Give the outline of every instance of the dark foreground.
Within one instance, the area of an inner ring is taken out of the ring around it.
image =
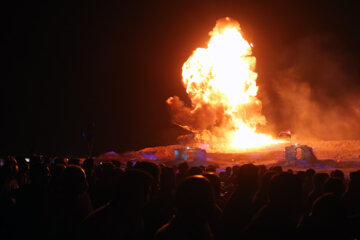
[[[215,166],[189,168],[186,163],[170,167],[145,161],[136,163],[128,162],[125,167],[119,162],[97,164],[90,158],[80,165],[79,160],[73,159],[68,162],[64,159],[57,159],[53,162],[36,157],[31,158],[28,164],[24,158],[2,158],[0,172],[1,185],[0,206],[1,217],[0,228],[0,239],[198,239],[360,239],[360,171],[352,171],[347,177],[341,170],[334,170],[329,173],[317,172],[312,169],[301,171],[284,170],[280,167],[246,164],[239,166],[228,167],[225,172],[216,173]]]

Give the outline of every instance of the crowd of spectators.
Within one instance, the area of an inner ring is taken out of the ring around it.
[[[229,166],[223,172],[213,166],[189,167],[186,162],[173,166],[167,166],[148,161],[134,163],[130,161],[123,166],[120,162],[111,162],[97,163],[92,159],[87,159],[81,163],[79,159],[48,159],[34,156],[29,159],[21,157],[0,157],[0,210],[1,214],[0,227],[0,239],[148,239],[313,239],[360,239],[360,171],[351,172],[347,178],[341,170],[335,170],[330,173],[318,172],[310,168],[304,171],[283,170],[280,166],[268,167],[250,164]]]

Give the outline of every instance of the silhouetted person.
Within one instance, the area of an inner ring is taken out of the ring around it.
[[[52,174],[49,186],[49,191],[54,192],[59,192],[63,181],[63,177],[66,167],[64,164],[57,164],[53,167],[52,172]]]
[[[245,164],[238,169],[237,180],[237,186],[235,190],[226,204],[223,213],[223,223],[224,231],[229,238],[239,233],[248,224],[255,212],[255,208],[253,204],[253,197],[257,190],[258,184],[258,171],[257,167],[252,164]]]
[[[306,204],[306,210],[309,212],[311,209],[314,202],[318,197],[324,193],[324,188],[325,182],[328,178],[329,177],[327,173],[317,173],[313,176],[312,181],[313,185],[313,189],[309,194],[307,197]]]
[[[262,176],[258,190],[255,194],[253,200],[254,206],[257,212],[261,208],[268,203],[268,194],[270,182],[271,179],[275,173],[270,171],[268,171]]]
[[[331,177],[327,179],[324,186],[324,193],[332,193],[340,199],[341,199],[342,196],[345,190],[345,186],[343,182],[344,181],[337,177]]]
[[[292,239],[296,238],[296,228],[302,213],[302,190],[300,178],[289,173],[281,173],[274,176],[271,180],[269,188],[269,203],[261,209],[259,211],[254,217],[248,226],[245,235],[247,239]]]
[[[222,233],[221,232],[221,219],[223,211],[222,210],[223,205],[224,207],[224,202],[222,197],[221,196],[221,185],[220,178],[213,172],[208,173],[204,174],[204,178],[205,177],[209,180],[213,190],[215,199],[215,206],[214,213],[209,222],[211,229],[215,237],[220,237]]]
[[[94,195],[94,204],[93,202],[94,208],[97,208],[105,204],[111,200],[113,195],[114,195],[116,184],[116,176],[117,178],[115,167],[112,163],[108,162],[101,164],[101,170],[98,175],[98,178],[96,182],[95,187],[93,192],[90,193]]]
[[[16,177],[17,183],[20,188],[30,183],[29,168],[29,164],[30,163],[26,162],[25,158],[21,156],[20,156],[15,157],[15,158],[17,162],[19,169],[18,173]]]
[[[160,169],[158,165],[152,162],[148,161],[145,161],[141,162],[137,162],[133,168],[143,170],[149,173],[153,178],[153,183],[154,187],[158,187],[159,180],[160,176]]]
[[[153,178],[150,194],[150,198],[148,203],[145,207],[144,212],[145,239],[152,239],[154,235],[158,228],[162,226],[164,222],[164,217],[158,214],[162,208],[161,204],[159,184],[161,171],[160,167],[156,163],[148,161],[141,162],[137,162],[133,168],[138,169],[148,172]]]
[[[225,189],[232,193],[232,192],[237,185],[237,180],[239,167],[238,165],[234,165],[232,168],[232,173],[231,175],[225,183]]]
[[[143,210],[149,199],[151,185],[153,180],[151,175],[144,171],[135,169],[133,170],[129,170],[121,174],[118,179],[116,190],[113,200],[104,206],[98,209],[88,216],[81,226],[76,239],[98,240],[101,239],[107,240],[108,239],[144,239],[144,231]]]
[[[14,239],[16,236],[16,210],[15,208],[16,204],[16,199],[14,193],[17,189],[13,186],[12,182],[13,182],[18,172],[17,163],[14,159],[10,159],[7,157],[0,157],[0,236],[5,237],[9,239]]]
[[[83,168],[86,174],[88,185],[88,192],[92,200],[93,202],[95,198],[96,185],[96,181],[97,181],[95,174],[95,163],[94,159],[90,158],[87,158],[83,163]]]
[[[360,171],[356,171],[358,172],[351,172],[350,175],[350,180],[348,188],[345,193],[343,197],[343,203],[347,211],[347,215],[350,216],[360,215]]]
[[[346,214],[345,210],[340,201],[338,197],[332,193],[326,193],[321,196],[314,202],[310,216],[303,221],[300,225],[301,236],[305,239],[349,239],[348,237],[349,232],[346,229]]]
[[[174,201],[173,197],[175,189],[175,173],[173,169],[169,167],[161,167],[160,182],[160,187],[158,195],[156,201],[151,202],[156,205],[157,212],[156,213],[158,222],[156,225],[157,229],[154,229],[151,235],[155,234],[156,230],[167,222],[171,219],[175,211],[174,206]]]
[[[24,188],[19,189],[17,196],[17,208],[19,215],[17,218],[18,220],[18,224],[23,226],[22,231],[17,232],[20,234],[20,238],[27,237],[31,236],[37,238],[42,237],[43,231],[43,215],[44,213],[43,208],[48,188],[50,177],[50,172],[48,166],[41,161],[41,159],[35,156],[36,157],[31,157],[29,174],[31,183],[22,187]]]
[[[196,240],[201,239],[212,239],[214,238],[209,225],[208,222],[214,212],[215,202],[212,188],[208,180],[205,177],[198,175],[187,177],[183,182],[181,182],[176,190],[175,199],[176,213],[174,217],[171,221],[160,228],[154,238],[158,240],[167,239],[192,239]]]
[[[176,184],[178,184],[184,179],[187,177],[187,172],[189,168],[188,164],[186,162],[182,162],[184,163],[179,164],[178,169],[178,173],[176,175]]]
[[[87,192],[87,184],[85,172],[80,166],[74,165],[69,165],[64,171],[61,178],[62,178],[60,191],[49,198],[47,202],[44,204],[45,210],[43,218],[46,232],[46,239],[52,238],[55,239],[62,239],[66,237],[70,237],[70,235],[80,224],[92,210],[92,206],[90,198]]]
[[[308,196],[311,191],[313,190],[313,186],[312,179],[315,173],[316,173],[314,169],[307,169],[305,173],[305,178],[303,182],[303,194],[304,196]]]

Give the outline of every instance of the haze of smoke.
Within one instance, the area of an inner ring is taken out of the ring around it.
[[[296,137],[300,139],[319,139],[323,140],[358,139],[360,135],[360,107],[359,90],[354,88],[356,81],[359,77],[357,72],[351,55],[333,47],[338,45],[334,44],[332,39],[328,39],[324,37],[320,37],[303,39],[296,43],[288,53],[286,57],[292,64],[288,67],[278,72],[276,78],[271,82],[273,83],[270,91],[274,91],[278,94],[269,101],[273,107],[273,112],[277,112],[275,125],[279,128],[290,127],[296,133]],[[279,106],[281,109],[274,109]]]

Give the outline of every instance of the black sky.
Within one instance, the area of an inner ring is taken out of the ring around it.
[[[139,149],[144,147],[176,143],[176,137],[185,131],[171,124],[168,110],[165,102],[168,97],[176,95],[186,100],[185,91],[181,83],[181,66],[195,49],[206,44],[208,40],[208,33],[215,25],[217,19],[228,16],[239,21],[246,39],[255,44],[254,53],[257,59],[258,84],[260,88],[259,97],[264,102],[263,111],[269,121],[278,128],[287,127],[286,117],[282,114],[272,87],[278,73],[300,62],[305,64],[301,73],[319,97],[319,102],[329,105],[328,100],[322,101],[323,97],[337,99],[342,94],[349,92],[356,95],[360,87],[359,78],[360,39],[359,16],[356,5],[339,1],[262,1],[187,1],[4,1],[2,9],[2,37],[5,41],[1,48],[1,55],[4,61],[2,77],[0,135],[0,153],[27,154],[33,151],[53,155],[82,155],[86,153],[86,145],[81,136],[81,131],[95,121],[95,154],[111,150],[119,152]],[[323,72],[308,67],[318,64],[325,58],[333,59],[347,77],[330,81],[325,78],[311,76],[323,76]],[[299,51],[320,52],[322,57],[314,59],[312,54],[304,55],[305,60],[301,60]]]

